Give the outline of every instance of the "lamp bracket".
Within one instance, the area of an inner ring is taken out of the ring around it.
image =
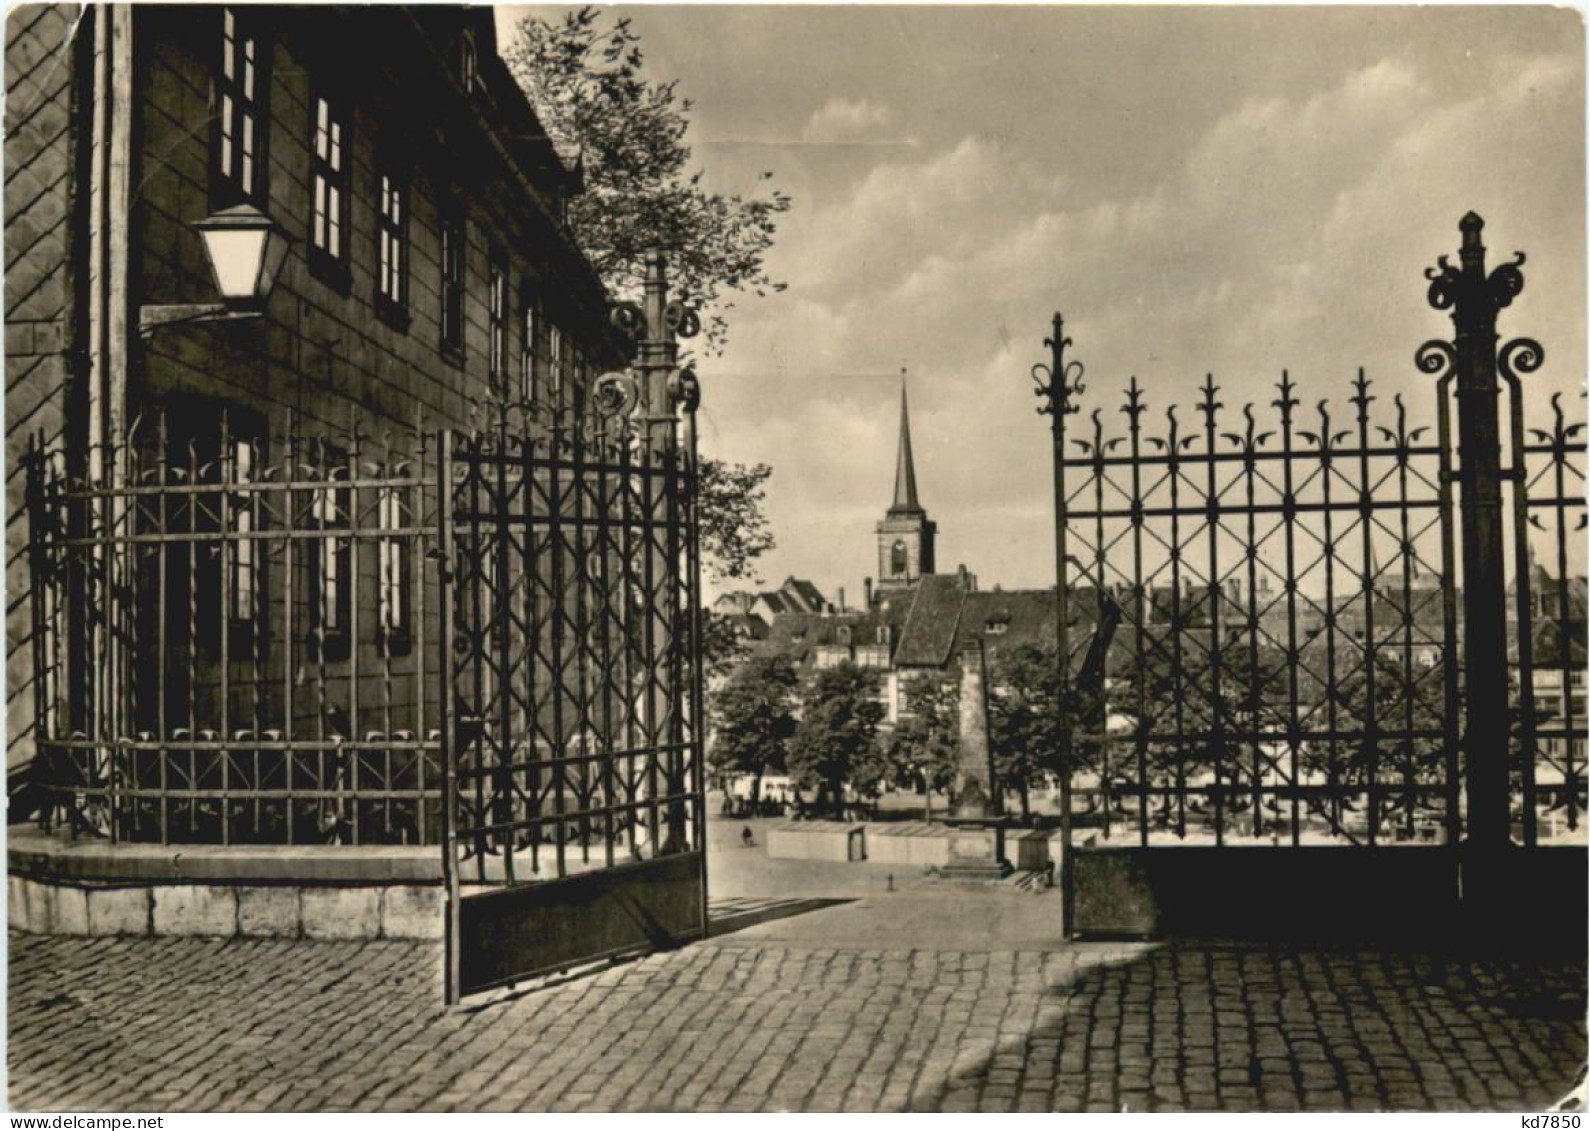
[[[205,322],[240,321],[261,318],[264,311],[240,309],[222,303],[204,304],[143,305],[139,308],[138,333],[145,341],[151,339],[155,330],[162,326]]]

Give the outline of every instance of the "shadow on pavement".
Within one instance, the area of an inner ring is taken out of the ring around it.
[[[1585,959],[1461,956],[1429,950],[1177,940],[1129,953],[1108,944],[1076,944],[1074,966],[1045,972],[1022,1033],[1011,1032],[1009,1002],[987,1012],[1005,1019],[995,1036],[974,1005],[966,1033],[982,1028],[981,1039],[962,1039],[954,1064],[938,1081],[919,1076],[906,1103],[880,1104],[878,1110],[983,1111],[1542,1111],[1573,1093],[1587,1057]]]
[[[855,899],[833,898],[807,898],[785,899],[759,898],[712,899],[709,909],[708,938],[715,938],[761,924],[845,904],[854,903]]]

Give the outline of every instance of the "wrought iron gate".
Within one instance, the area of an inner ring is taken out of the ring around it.
[[[555,422],[541,436],[499,429],[446,445],[441,460],[449,505],[443,519],[443,559],[457,564],[447,582],[452,616],[442,629],[454,745],[447,756],[449,979],[455,996],[596,958],[698,938],[705,932],[705,850],[697,633],[695,471],[692,459],[672,441],[670,420],[654,431],[614,414],[589,431]]]
[[[1402,396],[1385,399],[1361,371],[1341,407],[1309,403],[1284,373],[1268,406],[1228,406],[1210,377],[1186,420],[1131,381],[1118,414],[1083,408],[1084,375],[1056,314],[1049,363],[1034,369],[1054,439],[1066,915],[1068,932],[1151,933],[1156,914],[1133,893],[1149,857],[1119,852],[1167,847],[1350,849],[1581,837],[1585,803],[1584,430],[1553,397],[1547,427],[1526,428],[1523,375],[1542,364],[1541,346],[1523,338],[1496,349],[1495,314],[1523,287],[1518,262],[1485,275],[1477,216],[1464,219],[1464,267],[1431,271],[1431,304],[1457,310],[1458,337],[1421,346],[1417,367],[1434,378],[1434,424],[1414,424]],[[1101,680],[1080,687],[1079,664],[1108,605],[1122,612]],[[1508,433],[1498,446],[1496,393],[1506,384]],[[1363,853],[1384,871],[1424,858]],[[1305,882],[1300,851],[1273,874]],[[1510,495],[1510,530],[1501,528],[1502,483]],[[1218,857],[1249,867],[1259,854]],[[1491,443],[1474,424],[1490,413]]]
[[[445,440],[441,456],[444,702],[453,715],[447,732],[444,866],[448,891],[447,982],[449,999],[528,976],[705,936],[707,921],[697,478],[694,411],[700,397],[693,372],[675,367],[674,335],[695,333],[696,315],[666,300],[656,262],[646,308],[622,307],[618,319],[642,336],[635,373],[603,375],[594,385],[592,412],[528,414],[516,429],[505,412],[496,430]]]

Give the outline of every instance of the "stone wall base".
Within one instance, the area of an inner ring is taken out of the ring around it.
[[[440,885],[399,884],[338,886],[281,884],[260,885],[187,883],[77,883],[9,874],[7,896],[8,923],[11,928],[39,934],[69,935],[194,936],[225,938],[297,938],[339,940],[410,939],[436,940],[442,938],[444,893]]]

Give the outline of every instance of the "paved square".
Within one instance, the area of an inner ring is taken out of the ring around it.
[[[434,944],[49,938],[10,934],[10,1105],[19,1110],[1100,1110],[1309,1109],[1538,1110],[1563,1097],[1586,1057],[1584,963],[1540,967],[1366,951],[1294,951],[1234,944],[1057,945],[1047,950],[921,949],[812,944],[822,916],[856,915],[871,899],[786,919],[795,942],[767,936],[774,923],[578,978],[448,1011],[438,1001],[440,950]]]

